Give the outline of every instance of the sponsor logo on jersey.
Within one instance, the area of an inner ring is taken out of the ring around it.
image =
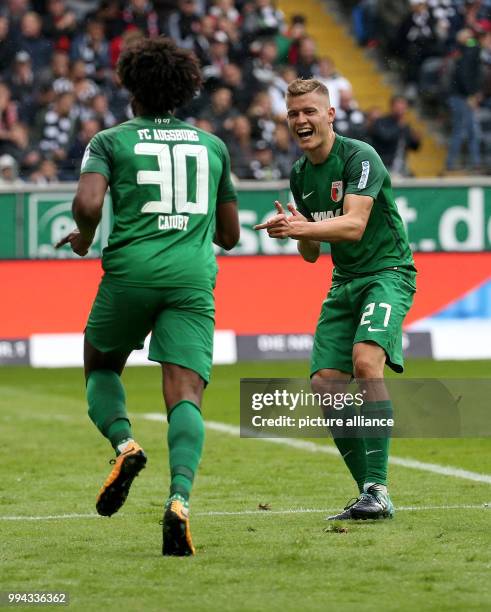
[[[358,185],[358,189],[362,189],[366,188],[368,180],[370,169],[370,162],[368,161],[363,161],[362,164],[362,171],[360,179]]]
[[[315,221],[320,221],[324,220],[341,216],[342,212],[342,208],[337,209],[333,211],[334,210],[315,212],[311,213]]]
[[[331,199],[335,202],[339,202],[342,200],[343,196],[343,182],[341,181],[333,181],[331,187]]]

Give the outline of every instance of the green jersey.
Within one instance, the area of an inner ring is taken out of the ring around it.
[[[336,135],[333,147],[327,159],[322,164],[314,165],[304,156],[295,163],[291,172],[290,183],[292,193],[299,211],[312,221],[320,221],[343,215],[343,202],[345,195],[350,194],[373,197],[374,202],[366,228],[362,238],[359,242],[340,242],[331,244],[331,252],[334,265],[333,281],[339,282],[356,277],[367,275],[388,268],[402,267],[414,270],[414,264],[406,233],[395,203],[392,191],[390,176],[379,156],[373,148],[366,143]]]
[[[217,268],[213,245],[213,239],[216,227],[216,205],[237,199],[230,177],[230,159],[225,145],[217,137],[168,115],[139,117],[99,133],[89,142],[82,162],[81,173],[99,173],[109,181],[114,217],[114,225],[102,261],[106,274],[132,285],[168,287],[192,287],[212,290],[214,286]]]

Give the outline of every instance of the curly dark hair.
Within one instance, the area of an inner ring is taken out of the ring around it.
[[[202,85],[202,78],[198,60],[192,52],[177,47],[175,43],[169,38],[160,37],[153,39],[146,38],[137,40],[121,53],[117,66],[117,72],[122,82],[145,112],[149,114],[159,114],[174,110],[184,105],[191,100]]]

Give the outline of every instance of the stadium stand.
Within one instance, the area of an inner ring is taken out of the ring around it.
[[[231,148],[233,169],[238,178],[263,180],[288,177],[288,166],[298,153],[281,126],[285,116],[284,93],[288,82],[297,76],[316,76],[326,82],[338,111],[337,130],[346,135],[366,140],[380,148],[395,176],[434,176],[446,169],[482,171],[491,156],[491,1],[427,0],[369,0],[338,2],[338,7],[352,15],[353,28],[348,28],[333,0],[327,6],[316,0],[305,0],[300,7],[295,0],[245,0],[122,0],[5,0],[0,9],[0,155],[10,155],[15,163],[15,180],[39,183],[77,179],[84,144],[95,130],[109,127],[132,116],[127,93],[120,88],[114,68],[121,50],[139,36],[169,35],[199,56],[205,78],[205,89],[180,116],[220,135]],[[445,163],[446,150],[420,120],[413,107],[391,97],[403,93],[410,102],[423,101],[427,109],[433,105],[446,120],[451,150]],[[391,87],[373,57],[373,50],[384,57],[389,68],[396,66],[402,80],[400,88]],[[449,111],[441,101],[449,97]],[[469,65],[475,68],[470,79]]]
[[[378,56],[402,78],[405,95],[425,114],[434,120],[446,136],[449,150],[444,165],[447,174],[490,174],[490,129],[491,125],[489,75],[491,39],[491,0],[408,0],[404,3],[393,0],[349,0],[340,4],[345,12],[351,14],[353,32],[360,45],[376,49]]]

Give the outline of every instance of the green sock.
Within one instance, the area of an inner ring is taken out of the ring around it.
[[[363,486],[365,482],[366,478],[367,467],[365,443],[363,438],[341,438],[335,437],[334,441],[342,457],[352,476],[356,482],[360,493],[363,491]]]
[[[353,432],[353,428],[348,429],[345,427],[332,427],[331,430],[334,441],[345,463],[358,486],[359,491],[362,493],[366,475],[366,454],[365,443],[363,437],[346,437],[346,433]],[[357,414],[353,407],[345,407],[342,412],[338,416],[346,420],[352,418]]]
[[[390,430],[387,430],[386,435],[381,435],[386,432],[381,431],[379,435],[374,437],[365,437],[367,470],[365,479],[365,483],[379,483],[387,487],[388,460],[390,441]],[[365,402],[363,409],[363,415],[367,418],[392,418],[393,414],[392,403],[389,399],[381,401]]]
[[[109,439],[114,449],[124,440],[132,437],[131,426],[127,414],[125,392],[119,376],[111,370],[93,370],[87,378],[86,393],[89,407],[88,412],[90,418],[105,437]]]
[[[168,442],[170,469],[171,476],[170,495],[180,494],[185,500],[189,499],[194,479],[201,457],[204,439],[204,425],[201,413],[197,405],[187,400],[183,400],[175,405],[169,412]]]

